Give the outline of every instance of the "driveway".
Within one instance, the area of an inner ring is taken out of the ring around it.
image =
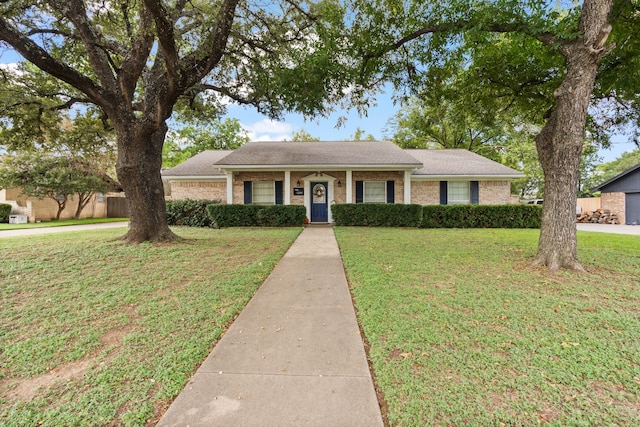
[[[619,234],[636,235],[640,235],[640,225],[633,226],[629,225],[600,224],[594,223],[577,223],[577,230],[582,231],[597,232]]]
[[[128,226],[128,222],[124,221],[119,222],[76,225],[63,226],[39,228],[27,229],[5,230],[0,230],[0,238],[7,237],[15,237],[36,235],[75,231],[111,228],[124,228]]]

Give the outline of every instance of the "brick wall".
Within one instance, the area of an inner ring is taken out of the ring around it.
[[[226,181],[195,182],[171,181],[171,199],[206,199],[226,201]],[[353,179],[352,187],[353,191],[352,199],[355,203],[355,181],[394,181],[394,199],[397,204],[404,203],[404,171],[354,171],[352,175]],[[517,202],[511,195],[509,181],[479,181],[479,203],[484,204],[505,204]],[[233,176],[233,204],[244,204],[244,181],[284,181],[284,172],[240,172]],[[411,203],[426,205],[440,204],[440,181],[424,181],[413,180],[411,184]],[[340,171],[324,172],[324,179],[328,176],[335,178],[333,192],[333,202],[338,203],[346,203],[346,172]],[[293,195],[293,188],[298,187],[297,181],[301,181],[299,187],[304,187],[304,177],[313,175],[316,171],[292,171],[290,177],[291,185],[289,189],[291,204],[298,205],[304,205],[305,195]],[[322,181],[323,177],[318,175],[318,181]],[[337,186],[339,180],[342,186]]]
[[[487,205],[498,204],[508,204],[516,202],[518,200],[511,197],[510,181],[479,181],[479,203]],[[434,205],[440,203],[440,181],[420,181],[414,180],[411,184],[411,203],[423,205]]]
[[[173,200],[191,199],[212,200],[219,200],[224,204],[226,201],[226,180],[220,181],[171,181],[171,195],[169,198]]]
[[[428,205],[436,205],[440,203],[440,181],[411,181],[411,204]]]
[[[622,225],[626,223],[625,213],[626,209],[626,205],[625,203],[626,197],[625,193],[619,192],[614,192],[610,193],[601,193],[601,203],[602,209],[607,209],[616,214]]]
[[[244,181],[284,181],[284,172],[241,172],[233,176],[233,204],[244,204]]]
[[[25,196],[20,193],[20,189],[9,189],[0,194],[7,202],[10,202],[14,207],[11,212],[17,214],[27,214],[29,222],[35,222],[41,220],[48,220],[55,219],[59,205],[53,200],[49,198],[45,198],[41,200]],[[94,195],[82,212],[80,218],[99,218],[107,216],[106,198],[99,202]],[[73,219],[77,207],[78,201],[77,196],[69,196],[65,208],[60,215],[60,219]]]
[[[512,203],[510,181],[479,181],[479,203],[491,205],[500,204],[507,204]]]
[[[394,204],[404,204],[404,171],[382,171],[378,172],[372,171],[355,171],[352,173],[353,181],[353,201],[355,204],[355,181],[395,181],[394,188]],[[338,203],[342,203],[337,201],[336,201]]]

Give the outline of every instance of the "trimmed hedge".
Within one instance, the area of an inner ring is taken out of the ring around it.
[[[0,204],[0,223],[8,223],[9,221],[9,217],[12,209],[12,205],[8,204]]]
[[[207,212],[211,221],[213,226],[217,228],[226,227],[260,226],[265,227],[282,227],[303,226],[306,216],[306,208],[301,205],[232,205],[212,204],[207,207]]]
[[[540,228],[542,206],[521,204],[499,205],[429,205],[425,206],[415,205],[389,204],[337,204],[331,206],[334,220],[337,226],[369,226],[394,227],[447,228]]]
[[[537,205],[512,204],[508,205],[430,205],[422,207],[422,228],[539,228],[541,224],[542,207]]]
[[[213,204],[220,203],[219,201],[207,200],[201,200],[185,199],[183,200],[167,200],[166,205],[168,225],[177,226],[204,227],[213,227],[212,221],[207,212],[207,206]]]
[[[413,204],[369,204],[359,203],[357,204],[335,204],[331,206],[333,217],[337,226],[367,226],[390,227],[419,227],[421,223],[422,211],[422,206]]]

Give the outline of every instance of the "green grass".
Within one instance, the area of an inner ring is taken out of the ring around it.
[[[62,426],[143,425],[158,418],[210,351],[225,329],[243,307],[299,233],[300,229],[185,229],[177,229],[178,234],[191,240],[177,244],[128,246],[111,241],[123,231],[109,230],[61,233],[37,237],[0,239],[0,426]]]
[[[8,230],[25,229],[38,228],[57,227],[73,225],[92,224],[115,222],[121,222],[128,221],[128,218],[86,218],[88,219],[68,220],[57,220],[45,221],[36,223],[16,224],[0,223],[0,230]]]
[[[579,256],[589,274],[562,272],[552,275],[544,269],[528,266],[537,247],[538,230],[442,230],[337,228],[336,232],[363,331],[370,347],[369,354],[377,385],[385,397],[389,426],[595,426],[640,426],[640,241],[639,237],[594,233],[578,233]]]

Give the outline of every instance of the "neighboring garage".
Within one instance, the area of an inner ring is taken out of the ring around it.
[[[629,224],[640,224],[640,163],[604,183],[594,188],[593,191],[601,191],[601,204],[603,209],[607,209],[614,213],[618,214],[622,223]]]
[[[625,218],[627,218],[624,223],[631,223],[640,224],[640,193],[626,193],[626,201]]]

